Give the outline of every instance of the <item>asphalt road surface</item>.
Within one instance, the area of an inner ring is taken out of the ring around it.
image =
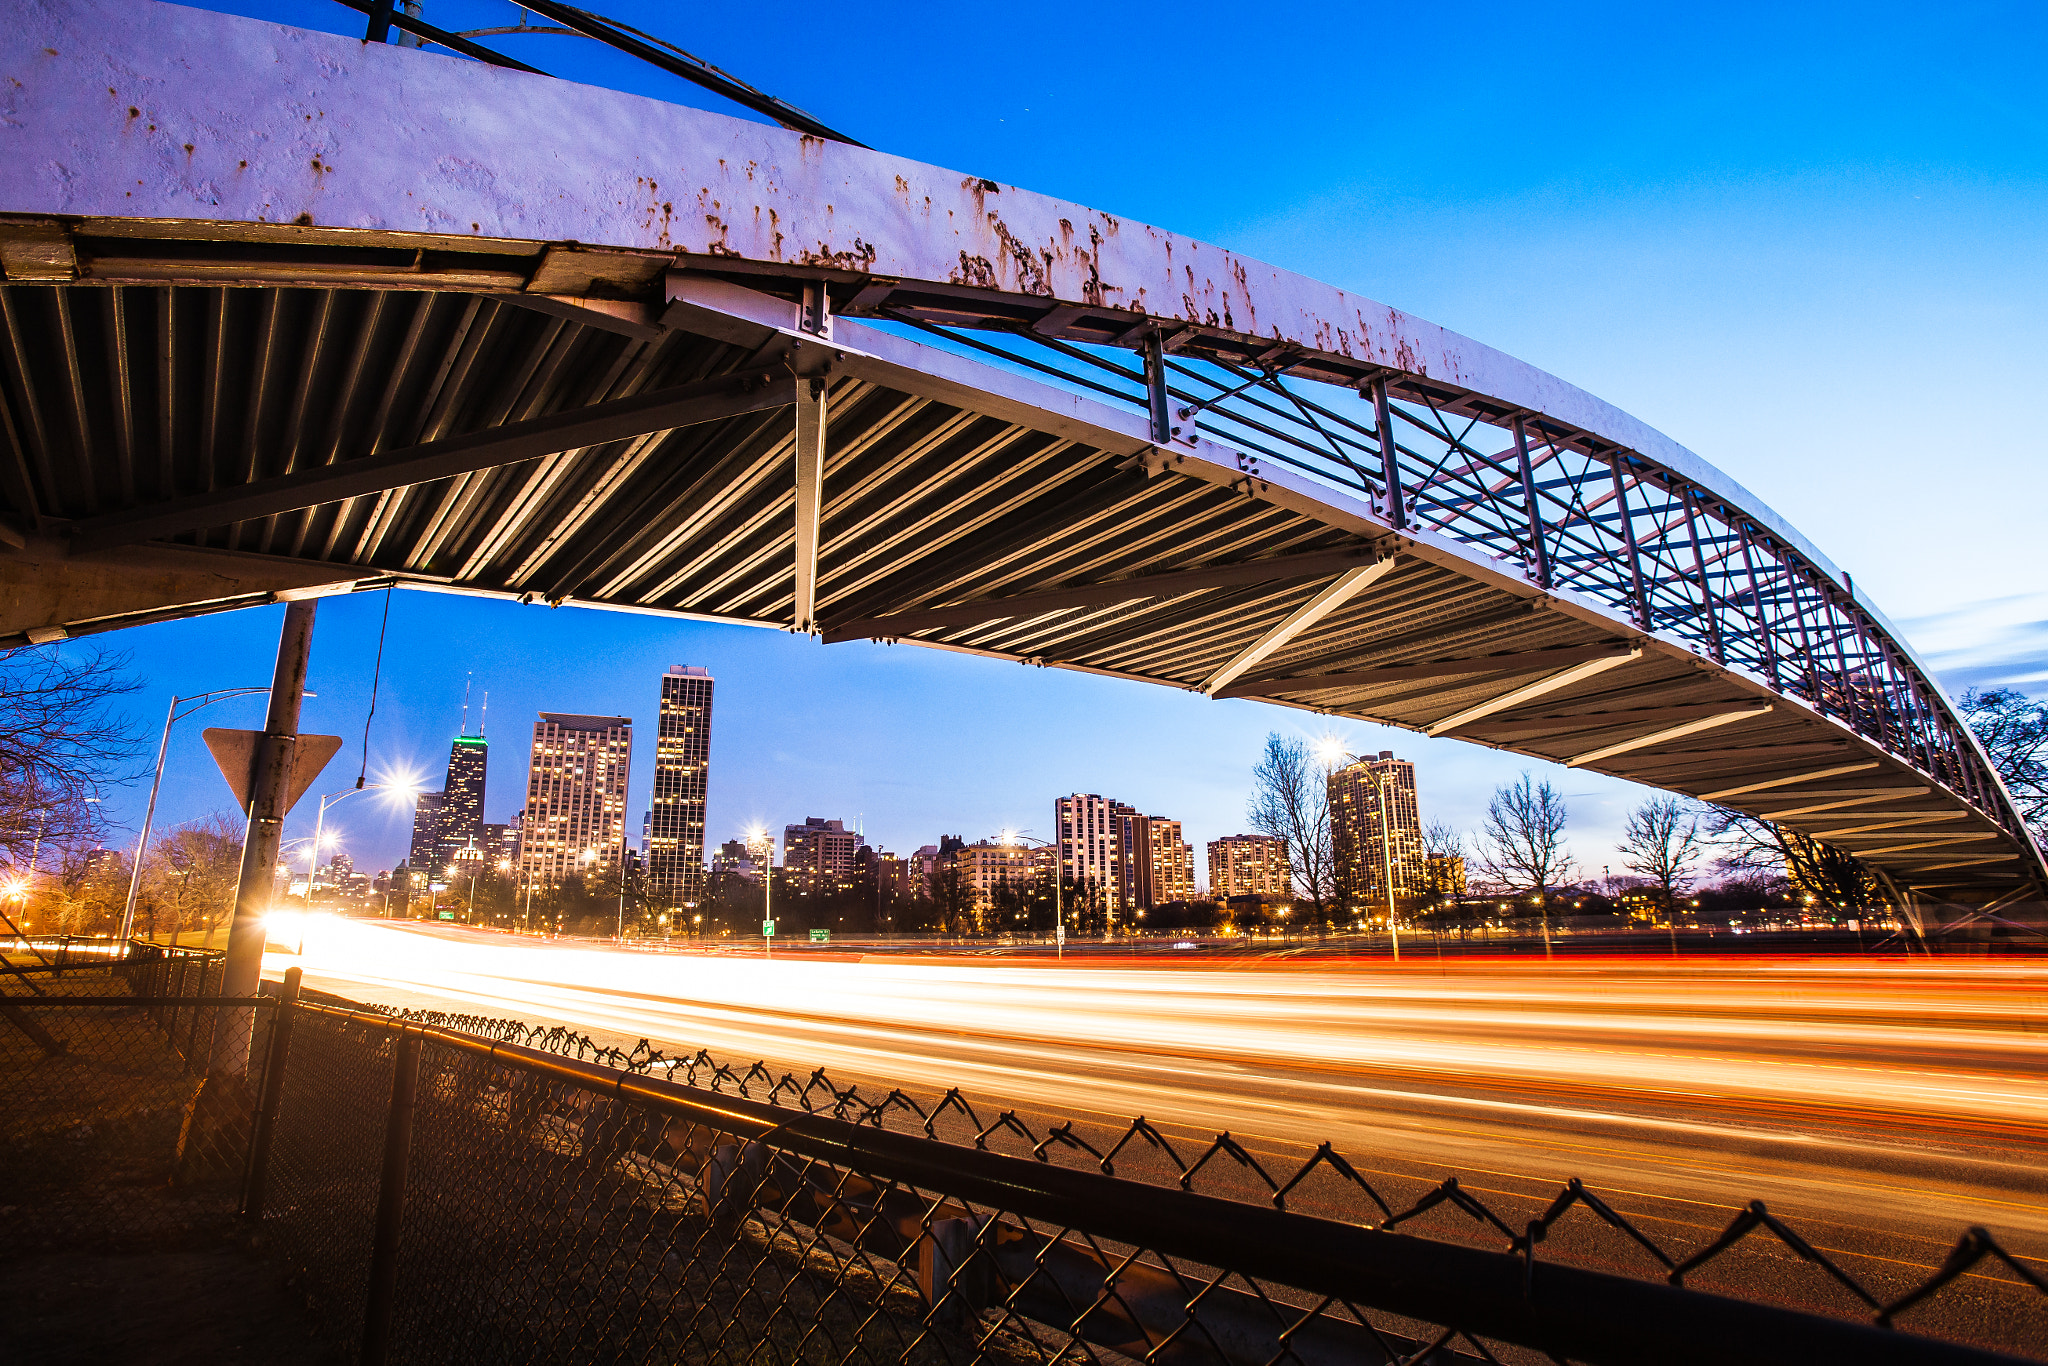
[[[1983,1225],[2038,1276],[2048,1269],[2048,963],[2026,958],[1632,957],[1350,963],[1302,958],[1045,959],[650,953],[458,930],[316,919],[299,955],[271,954],[267,973],[302,964],[308,986],[360,1000],[566,1024],[602,1038],[809,1074],[816,1067],[877,1096],[897,1086],[926,1102],[957,1086],[985,1123],[1007,1108],[1038,1135],[1061,1118],[1103,1148],[1143,1114],[1191,1158],[1228,1130],[1281,1182],[1327,1140],[1398,1210],[1450,1175],[1517,1229],[1575,1175],[1677,1257],[1706,1245],[1748,1201],[1757,1199],[1884,1300],[1923,1280],[1967,1226]],[[1988,1262],[1901,1326],[2048,1360],[2048,1299]],[[1829,1312],[1867,1313],[1850,1293],[1764,1232],[1688,1280],[1692,1285]],[[1659,1273],[1649,1256],[1581,1211],[1545,1245],[1545,1256],[1633,1274]],[[1361,1191],[1318,1174],[1289,1206],[1366,1223],[1379,1217]],[[1409,1230],[1498,1248],[1500,1235],[1443,1205]],[[1260,1198],[1256,1174],[1222,1161],[1204,1188]],[[1135,1143],[1119,1161],[1119,1174],[1172,1175],[1164,1157]]]

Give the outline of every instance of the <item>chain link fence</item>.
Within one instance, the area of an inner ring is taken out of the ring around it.
[[[232,1213],[241,1197],[273,1001],[221,998],[223,954],[140,945],[126,951],[102,942],[17,946],[0,998],[0,1221],[14,1253],[50,1247],[124,1248],[180,1237]],[[259,1064],[247,1079],[208,1077],[215,1048],[230,1029],[248,1027],[256,1015]]]
[[[601,1047],[578,1033],[472,1018],[405,1019],[374,1011],[308,1004],[297,1009],[266,1224],[284,1246],[320,1248],[303,1265],[366,1313],[347,1327],[365,1360],[1278,1363],[1503,1361],[1686,1362],[2016,1360],[1900,1332],[1888,1325],[1986,1261],[2043,1292],[2048,1285],[1982,1230],[1971,1230],[1931,1280],[1881,1298],[1758,1204],[1703,1249],[1682,1255],[1662,1245],[1576,1180],[1537,1218],[1512,1224],[1452,1180],[1398,1206],[1326,1144],[1297,1172],[1273,1175],[1228,1135],[1189,1152],[1140,1119],[1106,1149],[1059,1125],[1040,1135],[1009,1112],[985,1123],[956,1091],[932,1104],[717,1061]],[[1873,1322],[1856,1323],[1698,1292],[1685,1279],[1750,1236],[1774,1238],[1867,1301]],[[1662,1283],[1560,1265],[1540,1255],[1555,1226],[1578,1218],[1625,1238],[1663,1274]],[[1311,1217],[1286,1207],[1307,1182],[1335,1179],[1358,1189],[1376,1210],[1366,1224]],[[1411,1235],[1403,1226],[1441,1209],[1485,1223],[1500,1243],[1492,1250]],[[1224,1199],[1196,1188],[1218,1164],[1258,1172],[1263,1201]],[[1118,1174],[1138,1151],[1178,1173],[1162,1185]],[[379,1106],[381,1139],[337,1112]],[[289,1076],[309,1053],[322,1060],[302,1091]]]
[[[237,1213],[289,1270],[329,1337],[362,1362],[892,1362],[1270,1364],[1504,1362],[1993,1362],[2019,1359],[1914,1334],[1927,1308],[1985,1270],[2033,1295],[2048,1283],[1983,1229],[1968,1230],[1934,1274],[1900,1286],[1871,1286],[1758,1203],[1695,1248],[1654,1236],[1576,1180],[1533,1218],[1514,1217],[1452,1180],[1397,1198],[1326,1144],[1284,1173],[1227,1135],[1193,1148],[1139,1119],[1105,1142],[1067,1123],[1036,1130],[1010,1111],[988,1118],[956,1091],[932,1100],[658,1051],[605,1049],[576,1032],[479,1019],[415,1018],[295,998],[296,981],[261,1005],[217,998],[219,957],[155,952],[4,992],[0,1073],[8,1088],[0,1221],[19,1238],[114,1246]],[[1687,1281],[1761,1238],[1830,1279],[1863,1311],[1862,1323],[1704,1292]],[[1654,1279],[1575,1266],[1546,1255],[1572,1229],[1620,1239]],[[254,1080],[229,1087],[205,1075],[225,1030],[244,1028],[255,1011]],[[1305,1192],[1351,1190],[1360,1218],[1305,1213]],[[1487,1231],[1491,1246],[1414,1232],[1447,1215]]]

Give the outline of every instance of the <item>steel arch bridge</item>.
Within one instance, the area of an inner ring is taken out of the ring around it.
[[[1222,249],[1029,192],[835,141],[519,71],[142,0],[12,0],[0,124],[0,644],[54,639],[306,595],[406,586],[919,644],[1289,705],[1482,743],[1721,802],[1843,847],[1919,898],[1992,908],[2048,886],[2039,851],[1979,747],[1923,664],[1853,583],[1756,497],[1670,439],[1575,387],[1440,327]]]

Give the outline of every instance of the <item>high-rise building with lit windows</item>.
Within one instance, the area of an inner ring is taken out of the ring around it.
[[[704,892],[705,820],[714,680],[705,668],[675,665],[661,679],[652,802],[646,827],[645,846],[649,893],[658,904],[674,907],[701,900]]]
[[[557,887],[586,872],[607,872],[618,866],[625,847],[626,796],[631,760],[632,721],[625,717],[542,712],[535,723],[521,836],[520,875],[522,887]]]
[[[796,893],[821,893],[833,891],[851,882],[855,869],[857,851],[866,844],[859,832],[846,830],[842,820],[807,817],[803,823],[786,825],[783,840],[783,864],[786,885]]]
[[[1136,809],[1097,794],[1076,794],[1055,800],[1055,818],[1061,878],[1086,891],[1106,894],[1113,906],[1123,904],[1126,859],[1124,817],[1137,815]]]
[[[1292,875],[1285,841],[1274,836],[1237,833],[1207,843],[1209,895],[1218,902],[1240,896],[1287,898],[1292,895]]]
[[[1428,882],[1413,762],[1396,759],[1391,751],[1382,751],[1375,757],[1362,757],[1328,775],[1328,786],[1338,898],[1342,905],[1359,909],[1385,906],[1389,870],[1396,899],[1424,895]]]
[[[449,849],[464,847],[474,843],[481,845],[484,831],[484,803],[488,762],[488,743],[484,737],[463,735],[452,741],[443,794],[440,840]]]
[[[1140,909],[1193,900],[1195,887],[1193,849],[1182,837],[1181,821],[1169,818],[1131,814],[1121,818],[1123,832],[1125,901],[1129,907]]]

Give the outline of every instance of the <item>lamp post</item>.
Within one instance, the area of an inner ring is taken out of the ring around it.
[[[1061,895],[1062,871],[1056,842],[1031,836],[1022,832],[1007,832],[1011,838],[1030,844],[1054,849],[1053,885],[1055,904],[1055,933],[1056,957],[1062,960],[1065,936]]]
[[[175,722],[207,706],[236,697],[268,693],[269,687],[248,687],[216,691],[187,697],[173,697],[163,729],[144,821],[131,874],[131,885],[126,899],[119,938],[125,941],[131,934],[140,878],[150,836],[167,752],[168,739]],[[315,693],[307,692],[303,696],[314,697]]]
[[[317,870],[317,857],[324,840],[324,823],[325,813],[329,806],[360,792],[373,791],[390,792],[417,799],[417,789],[408,783],[380,784],[355,786],[322,796],[319,800],[315,831],[309,856],[309,868],[307,902],[308,911],[312,910],[315,874]],[[387,906],[388,910],[388,887],[387,883]]]

